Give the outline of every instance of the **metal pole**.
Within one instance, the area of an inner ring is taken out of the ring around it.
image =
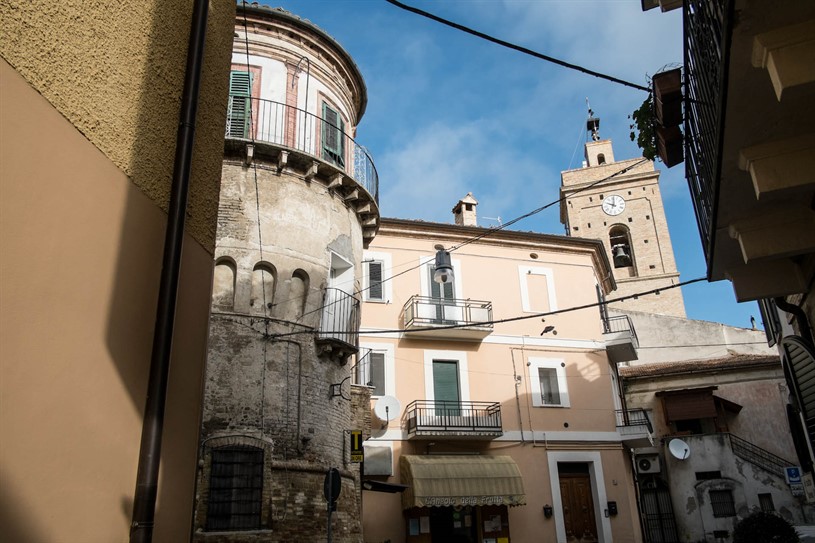
[[[194,139],[196,117],[207,22],[208,0],[195,0],[192,15],[185,76],[178,127],[172,185],[169,205],[150,369],[144,415],[130,537],[131,543],[148,543],[152,542],[166,396],[183,241],[185,216]]]
[[[333,502],[332,498],[333,494],[333,478],[331,475],[331,470],[329,467],[328,486],[327,513],[327,543],[332,543],[332,524]]]

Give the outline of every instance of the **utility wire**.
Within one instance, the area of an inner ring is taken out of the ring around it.
[[[408,329],[392,329],[366,330],[363,335],[399,333],[456,329],[464,329],[472,327],[507,323],[562,314],[607,305],[611,303],[619,302],[651,294],[657,294],[663,291],[677,288],[699,282],[706,281],[706,277],[699,277],[694,279],[666,286],[593,303],[547,312],[543,312],[527,315],[523,315],[490,321],[486,321]],[[273,339],[286,336],[317,333],[314,331],[297,331],[280,334],[273,334],[268,337]],[[341,334],[352,335],[360,332],[331,331],[335,334]]]
[[[396,0],[385,0],[389,3],[404,10],[408,11],[435,21],[494,43],[534,57],[543,60],[553,63],[566,68],[574,70],[632,88],[646,92],[652,92],[649,88],[633,83],[574,64],[542,54],[524,47],[502,40],[443,18],[422,10],[402,3]]]

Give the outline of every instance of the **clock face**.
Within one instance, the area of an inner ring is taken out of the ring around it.
[[[602,207],[603,211],[607,214],[613,216],[619,215],[624,210],[626,205],[625,201],[621,196],[617,195],[610,195],[603,200]]]

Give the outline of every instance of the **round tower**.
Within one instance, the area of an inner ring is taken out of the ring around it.
[[[211,541],[212,532],[227,533],[217,541],[256,541],[260,531],[264,541],[312,541],[325,539],[327,528],[323,482],[327,468],[339,468],[343,489],[332,517],[334,542],[362,542],[359,501],[346,443],[351,426],[351,403],[348,399],[349,357],[357,352],[362,251],[379,228],[378,177],[371,156],[353,138],[367,103],[365,83],[352,58],[331,36],[311,23],[286,11],[253,4],[238,5],[230,81],[221,190],[194,533],[197,541]]]

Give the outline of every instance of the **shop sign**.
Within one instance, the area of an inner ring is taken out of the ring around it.
[[[469,496],[439,497],[432,496],[428,497],[416,497],[420,506],[473,506],[496,505],[513,505],[519,502],[518,497],[512,496]]]

